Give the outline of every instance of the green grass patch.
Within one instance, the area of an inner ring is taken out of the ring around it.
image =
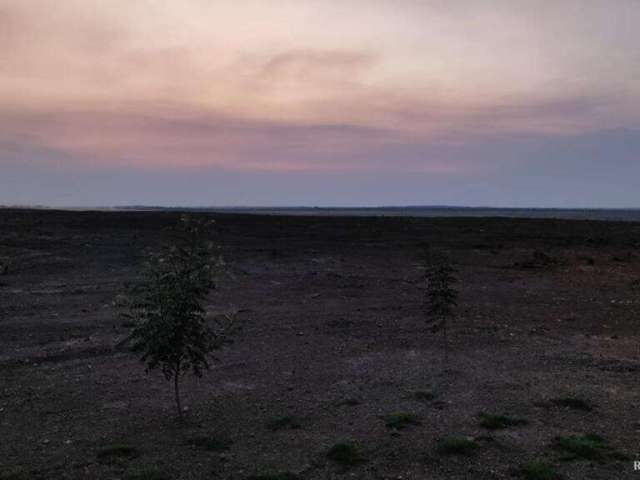
[[[120,459],[133,459],[140,456],[141,452],[136,448],[126,444],[114,444],[107,447],[103,448],[97,452],[97,459],[102,462],[109,462],[116,461]]]
[[[267,423],[267,427],[272,431],[287,430],[302,429],[302,420],[297,417],[288,415],[286,416],[278,417],[271,420]]]
[[[345,467],[354,466],[360,463],[364,460],[356,444],[352,442],[339,442],[332,446],[327,453],[327,458]]]
[[[27,480],[29,477],[26,470],[20,467],[11,467],[13,468],[4,469],[0,470],[0,480]]]
[[[392,428],[397,430],[401,430],[411,426],[418,426],[422,424],[419,418],[416,414],[408,412],[395,412],[382,417],[382,418],[388,428]]]
[[[186,443],[189,445],[197,448],[202,450],[213,451],[221,451],[228,450],[232,444],[232,442],[230,439],[218,437],[210,436],[199,436],[189,439]]]
[[[156,469],[139,469],[137,470],[131,471],[125,474],[122,480],[170,480],[168,476]]]
[[[556,472],[550,464],[540,461],[533,461],[525,464],[521,467],[520,472],[521,476],[526,480],[559,480],[563,477]]]
[[[479,422],[480,426],[486,429],[493,430],[497,430],[515,426],[520,426],[527,425],[528,421],[522,418],[512,417],[504,415],[496,415],[481,413],[479,416]]]
[[[478,444],[473,440],[467,438],[465,437],[452,436],[444,438],[440,441],[437,447],[437,452],[446,455],[469,455],[473,453],[478,446]]]
[[[610,447],[604,438],[595,434],[588,434],[584,435],[574,435],[557,437],[554,441],[554,447],[564,454],[562,460],[572,461],[573,460],[587,460],[600,462],[604,462],[608,460],[629,460],[628,456]]]
[[[247,480],[299,480],[300,477],[292,473],[288,472],[278,472],[276,473],[268,473],[253,475],[247,478]]]
[[[577,397],[568,396],[564,397],[556,398],[551,400],[551,404],[557,406],[577,410],[588,412],[593,411],[593,406],[587,401],[581,398]]]

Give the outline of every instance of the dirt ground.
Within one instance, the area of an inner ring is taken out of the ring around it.
[[[127,335],[127,326],[118,316],[113,300],[135,277],[145,249],[161,242],[180,215],[176,212],[71,212],[0,209],[0,479],[247,479],[252,478],[294,479],[552,479],[526,476],[520,469],[531,461],[543,461],[566,479],[640,479],[632,460],[640,460],[640,223],[514,219],[448,218],[334,218],[216,215],[220,242],[231,274],[209,300],[212,312],[235,312],[242,328],[234,343],[219,353],[217,365],[202,378],[184,381],[185,422],[177,421],[171,387],[157,371],[146,374],[142,363],[117,344]],[[442,361],[442,338],[426,327],[421,307],[423,291],[419,246],[425,242],[448,251],[459,271],[460,306],[450,329],[450,357],[447,366]],[[598,458],[570,459],[558,446],[557,436],[592,434],[601,435],[611,448]],[[355,442],[362,461],[346,468],[326,456],[331,447],[341,441]],[[480,412],[526,419],[528,423],[490,431],[479,424]],[[440,450],[442,438],[462,436],[475,445],[467,455]],[[385,416],[396,412],[411,413],[417,424],[396,430],[385,425]],[[556,399],[583,400],[587,405],[565,404]]]

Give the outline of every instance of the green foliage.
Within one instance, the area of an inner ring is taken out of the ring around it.
[[[559,480],[563,477],[556,472],[552,466],[544,462],[538,461],[533,461],[523,465],[520,470],[521,476],[526,480]]]
[[[476,442],[470,439],[463,437],[450,436],[443,439],[439,442],[437,449],[438,453],[448,455],[470,455],[478,446]]]
[[[187,442],[187,444],[202,450],[213,451],[221,451],[228,450],[232,444],[232,441],[226,438],[217,437],[213,436],[200,436],[189,439]]]
[[[99,461],[107,463],[119,459],[131,459],[139,457],[141,455],[140,451],[136,448],[126,444],[114,444],[107,447],[103,448],[97,452],[97,458]]]
[[[267,426],[270,430],[275,431],[289,429],[302,429],[302,420],[294,416],[284,416],[275,418],[268,422]]]
[[[327,453],[327,458],[345,467],[357,465],[363,461],[363,459],[358,449],[357,445],[352,442],[339,442],[332,446]]]
[[[479,423],[481,427],[491,430],[495,430],[502,429],[513,426],[520,426],[528,424],[528,420],[521,418],[511,417],[503,415],[493,415],[489,414],[481,413]]]
[[[387,427],[399,430],[404,429],[410,426],[416,426],[421,425],[420,419],[416,414],[407,412],[396,412],[385,416],[383,418]]]
[[[609,446],[603,437],[595,434],[587,434],[585,435],[573,435],[556,437],[554,443],[554,447],[564,453],[563,460],[589,460],[602,462],[608,460],[624,460],[629,457],[615,450]]]
[[[455,275],[456,271],[445,256],[441,254],[428,254],[425,275],[427,284],[426,295],[426,313],[441,321],[454,316],[454,309],[457,304],[457,292],[453,287],[458,281]]]
[[[560,398],[552,399],[551,402],[554,405],[567,408],[589,412],[593,410],[593,407],[585,400],[581,398],[575,397],[562,397]]]
[[[456,274],[456,270],[450,263],[448,259],[444,254],[433,252],[426,247],[423,260],[424,262],[426,286],[425,292],[424,307],[427,323],[431,325],[432,332],[435,332],[439,330],[443,331],[445,362],[447,357],[448,349],[447,331],[448,321],[455,316],[455,308],[457,304],[458,293],[454,286],[458,281]]]
[[[231,317],[209,319],[203,305],[222,271],[224,264],[218,250],[209,239],[212,223],[183,216],[176,233],[174,242],[149,255],[142,277],[142,282],[126,300],[124,318],[134,323],[129,339],[133,351],[139,354],[148,370],[159,368],[167,380],[173,379],[178,410],[181,415],[179,387],[179,378],[188,371],[199,377],[210,365],[210,357],[213,351],[221,347],[227,340],[233,324]]]
[[[24,468],[18,467],[11,468],[0,470],[0,480],[28,480],[29,476]]]

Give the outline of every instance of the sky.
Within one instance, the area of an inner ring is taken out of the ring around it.
[[[0,205],[97,206],[142,205],[189,206],[295,206],[452,205],[534,207],[640,207],[640,28],[640,0],[311,0],[0,0]]]

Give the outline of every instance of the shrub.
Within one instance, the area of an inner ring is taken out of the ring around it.
[[[412,413],[404,412],[397,412],[384,416],[383,419],[387,427],[399,430],[404,429],[410,426],[416,426],[421,425],[419,418],[416,414]]]
[[[526,480],[560,480],[562,477],[554,470],[552,466],[544,462],[538,461],[532,461],[522,466],[520,470],[521,476]]]
[[[275,431],[287,429],[302,429],[302,424],[301,420],[294,416],[283,416],[275,418],[268,422],[267,426],[270,430]]]
[[[437,450],[440,454],[451,455],[470,455],[478,446],[476,442],[465,437],[450,436],[441,440],[438,445]]]
[[[343,466],[353,466],[361,463],[363,459],[355,443],[351,442],[339,442],[332,446],[327,453],[327,458]]]
[[[577,460],[582,459],[602,462],[608,460],[626,460],[627,456],[615,450],[609,446],[604,438],[595,434],[587,434],[585,435],[573,435],[556,437],[554,443],[554,447],[564,453],[564,460]]]
[[[491,430],[495,430],[502,429],[513,426],[519,426],[528,424],[527,419],[511,417],[503,415],[493,415],[489,414],[481,413],[479,423],[481,427]]]
[[[27,480],[29,477],[26,470],[20,467],[15,467],[11,468],[5,469],[0,470],[0,480]]]
[[[585,400],[581,398],[575,397],[559,397],[561,398],[552,399],[551,402],[554,405],[567,408],[589,412],[593,410],[593,407]]]

